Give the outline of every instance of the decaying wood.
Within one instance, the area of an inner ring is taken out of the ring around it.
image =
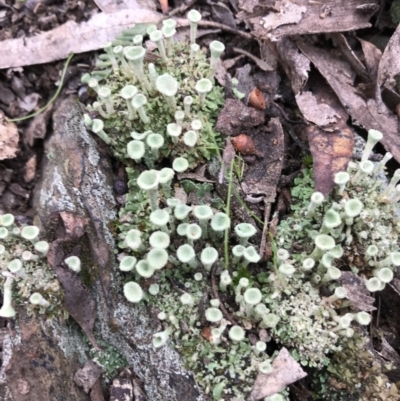
[[[49,258],[50,264],[57,274],[64,288],[67,308],[84,331],[90,334],[93,326],[90,319],[95,320],[93,340],[100,338],[117,349],[125,357],[133,372],[143,384],[143,390],[150,401],[208,400],[196,386],[191,374],[184,368],[177,352],[167,346],[155,351],[152,343],[152,335],[162,329],[161,324],[152,318],[146,306],[129,304],[122,294],[123,283],[114,259],[114,238],[109,229],[110,222],[116,218],[115,207],[111,184],[112,174],[107,155],[85,129],[80,108],[75,98],[67,98],[60,104],[53,117],[53,133],[45,146],[48,157],[43,165],[42,182],[36,190],[35,203],[38,214],[37,224],[41,225],[52,243]],[[19,334],[31,330],[24,319],[18,318],[19,331],[8,333],[5,340],[10,344],[8,351],[11,356],[5,371],[5,382],[10,388],[21,373],[19,366],[31,367],[31,361],[23,350],[33,347],[35,358],[39,359],[48,354],[47,348],[49,343],[57,357],[58,369],[47,370],[48,379],[46,383],[57,383],[59,373],[63,380],[70,373],[70,382],[62,390],[55,388],[66,400],[89,400],[88,396],[73,383],[73,375],[80,366],[76,363],[78,349],[82,349],[81,338],[68,334],[65,323],[57,322],[59,329],[43,331],[44,322],[36,322],[36,336],[42,335],[41,341],[35,342]],[[82,273],[79,277],[65,267],[63,259],[72,253],[82,259]],[[57,397],[23,398],[19,394],[13,401],[31,400],[56,401]],[[67,303],[69,295],[80,297],[80,302],[73,305]],[[32,380],[38,389],[45,391],[44,382]],[[82,351],[80,355],[82,365],[89,358]],[[87,277],[82,283],[80,277]]]
[[[19,308],[18,313],[18,326],[6,334],[3,343],[3,364],[4,370],[0,371],[0,400],[5,401],[62,401],[67,400],[88,401],[89,397],[85,394],[83,390],[76,386],[73,379],[75,371],[81,367],[77,351],[83,343],[75,343],[77,350],[70,353],[66,348],[72,339],[68,334],[67,326],[64,326],[63,341],[59,336],[61,329],[57,322],[46,322],[36,317],[28,317],[24,308]]]

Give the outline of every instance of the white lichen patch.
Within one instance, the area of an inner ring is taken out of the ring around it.
[[[18,326],[14,332],[15,333],[6,333],[2,345],[2,364],[0,370],[0,384],[6,384],[6,376],[5,372],[12,357],[13,353],[13,348],[19,346],[21,343],[21,337],[19,333]]]
[[[52,183],[47,190],[43,189],[40,193],[40,204],[47,205],[53,203],[56,199],[59,204],[63,206],[63,210],[73,212],[76,210],[76,205],[73,198],[69,194],[63,183],[62,177],[56,166],[52,172]]]

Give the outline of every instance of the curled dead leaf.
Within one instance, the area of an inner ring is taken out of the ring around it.
[[[262,153],[258,150],[257,149],[251,137],[248,136],[244,134],[240,134],[237,136],[232,138],[231,141],[236,151],[242,154],[243,155],[254,155],[258,157],[262,157]]]
[[[261,91],[257,88],[254,88],[250,93],[248,99],[248,105],[260,110],[264,110],[266,107],[266,102],[264,96]]]
[[[286,348],[282,348],[272,364],[273,370],[270,374],[259,373],[256,380],[248,401],[254,401],[263,399],[281,391],[288,385],[293,383],[303,378],[308,375],[302,369],[299,363],[295,361]]]
[[[315,190],[321,192],[326,195],[334,188],[334,175],[338,172],[346,170],[348,163],[351,159],[354,145],[354,134],[350,128],[346,128],[328,134],[316,126],[308,126],[305,130],[308,136],[311,152],[314,162],[314,178]]]
[[[18,130],[15,124],[11,122],[6,121],[2,113],[0,111],[0,160],[9,159],[15,157],[18,150],[18,145],[19,137]]]
[[[208,327],[203,328],[201,332],[202,337],[208,341],[212,342],[211,341],[211,336],[212,338],[211,331],[211,327],[207,326]]]

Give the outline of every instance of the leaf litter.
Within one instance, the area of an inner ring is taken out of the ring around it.
[[[382,99],[381,90],[389,91],[394,98],[398,98],[396,75],[400,72],[399,59],[399,27],[382,54],[376,46],[366,40],[359,38],[363,53],[353,51],[354,43],[349,42],[343,32],[371,27],[370,18],[378,11],[378,2],[371,2],[366,5],[363,1],[337,2],[334,6],[311,2],[292,2],[285,0],[267,6],[255,0],[247,1],[238,2],[241,10],[237,16],[253,25],[253,33],[266,46],[272,59],[278,60],[288,76],[295,96],[295,102],[308,124],[300,130],[308,139],[316,173],[314,177],[316,189],[326,194],[332,189],[333,175],[344,168],[352,156],[355,131],[346,124],[350,116],[354,123],[367,129],[372,128],[379,129],[387,135],[382,144],[400,161],[400,141],[398,135],[398,118]],[[272,119],[266,124],[265,115],[262,111],[247,107],[240,102],[229,99],[218,121],[221,132],[233,139],[241,135],[248,137],[255,145],[258,153],[252,161],[246,164],[243,177],[240,186],[248,198],[260,196],[266,203],[275,201],[278,183],[284,166],[285,146],[285,133],[279,119]],[[264,379],[257,382],[252,395],[256,399],[272,394],[271,388],[277,391],[302,377],[302,371],[289,378],[292,367],[290,360],[284,358],[283,371],[287,377],[273,382]],[[66,57],[69,44],[59,50],[50,48],[53,52],[51,57],[41,55],[35,60],[27,58],[7,65],[28,65]],[[331,38],[338,48],[328,51],[317,43],[297,35],[314,34],[332,32]],[[357,292],[355,283],[343,283],[349,292],[353,292],[352,302],[363,310],[372,310],[372,300]],[[94,28],[92,35],[102,37],[97,43],[94,37],[89,47],[79,46],[75,53],[100,48],[104,38],[111,38],[114,25],[110,25],[110,32],[104,33],[104,27]],[[71,29],[67,28],[27,43],[34,48],[52,43],[53,35],[70,35]],[[213,9],[222,22],[235,29],[229,14],[222,6]],[[377,89],[370,94],[361,93],[372,82],[377,84]],[[267,64],[261,64],[257,56],[253,55],[252,60],[263,70],[270,70]],[[227,146],[229,158],[236,157],[228,140]],[[365,87],[357,83],[357,76],[366,79]],[[107,24],[113,19],[102,16],[101,24]],[[160,15],[152,15],[146,22],[155,22]],[[320,86],[312,86],[317,72]],[[197,172],[197,179],[203,180],[204,170]],[[321,78],[327,83],[322,85]]]

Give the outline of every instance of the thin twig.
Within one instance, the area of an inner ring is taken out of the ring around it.
[[[229,313],[220,299],[219,296],[215,280],[216,264],[214,264],[211,271],[211,283],[212,291],[214,299],[218,299],[220,301],[220,305],[219,307],[221,310],[226,319],[233,325],[237,325],[237,323]]]
[[[264,216],[264,223],[260,245],[259,255],[263,260],[265,255],[264,254],[266,246],[267,239],[268,225],[270,216],[271,208],[271,203],[266,201],[264,197],[264,209],[265,207]]]
[[[185,4],[182,4],[180,7],[176,8],[172,11],[169,14],[168,12],[168,17],[172,17],[172,16],[177,14],[180,13],[184,14],[186,10],[195,4],[198,0],[192,0]]]
[[[239,30],[223,24],[211,21],[205,21],[201,20],[203,21],[199,21],[198,25],[202,27],[214,28],[219,29],[235,34],[244,38],[250,40],[254,39],[253,35]],[[185,19],[178,19],[177,21],[180,26],[189,26],[189,21]]]

